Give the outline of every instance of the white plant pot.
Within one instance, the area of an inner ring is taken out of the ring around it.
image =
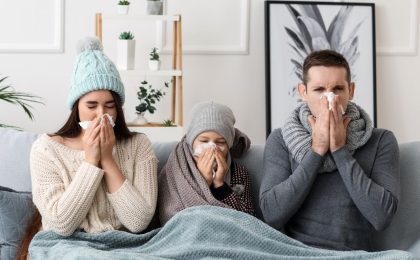
[[[153,71],[159,70],[160,66],[160,61],[158,60],[149,60],[149,69],[151,70],[155,70]]]
[[[117,47],[117,65],[118,69],[123,70],[130,70],[134,69],[135,48],[135,40],[118,40]]]
[[[147,5],[146,8],[148,16],[149,15],[162,15],[163,13],[163,2],[161,1],[152,1],[148,0],[146,1]]]
[[[128,14],[129,9],[129,5],[120,5],[116,6],[118,7],[118,14]]]
[[[143,113],[137,113],[137,117],[134,119],[133,123],[137,125],[143,125],[148,123],[147,119],[144,116],[145,112],[141,112]]]

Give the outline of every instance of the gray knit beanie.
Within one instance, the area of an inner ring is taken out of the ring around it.
[[[205,102],[195,105],[192,109],[190,116],[190,123],[186,135],[187,143],[192,146],[192,144],[196,137],[200,134],[207,131],[214,131],[223,136],[227,143],[229,148],[232,148],[235,132],[234,126],[235,122],[235,118],[233,113],[231,109],[225,105],[220,104],[210,101],[212,102]]]

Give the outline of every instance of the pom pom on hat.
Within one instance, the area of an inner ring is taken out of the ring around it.
[[[100,40],[96,37],[86,37],[78,42],[77,47],[76,49],[78,54],[79,54],[84,51],[89,50],[96,50],[103,51],[103,46]]]
[[[95,37],[87,37],[80,41],[77,46],[78,55],[75,62],[70,87],[70,92],[68,98],[68,106],[72,109],[75,102],[87,93],[98,90],[109,90],[118,94],[120,98],[121,104],[123,104],[125,99],[125,94],[124,87],[117,69],[114,64],[103,52],[103,48],[100,40]]]

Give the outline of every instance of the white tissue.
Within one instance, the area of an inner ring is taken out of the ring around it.
[[[214,149],[218,148],[220,151],[224,151],[224,147],[220,146],[217,146],[214,142],[210,141],[206,143],[199,144],[194,151],[194,156],[198,156],[202,153],[207,149],[210,148]]]
[[[329,108],[331,111],[332,107],[332,102],[335,96],[336,95],[332,92],[326,92],[322,94],[324,95],[323,96],[327,97],[327,99],[329,103]],[[322,96],[321,97],[322,99]]]
[[[107,113],[105,113],[105,114],[101,116],[101,118],[100,122],[102,123],[102,120],[106,117],[108,118],[109,122],[113,128],[115,125],[115,124],[112,118],[112,116],[111,116]],[[84,129],[87,129],[92,122],[93,121],[82,121],[80,123],[79,121],[79,125]]]
[[[214,149],[218,148],[220,151],[224,151],[225,148],[221,146],[217,146],[214,142],[210,141],[206,143],[199,144],[194,151],[194,156],[198,156],[203,153],[206,149],[210,149],[208,148]],[[218,162],[214,161],[212,166],[213,178],[215,177],[215,170],[217,167],[217,163]]]
[[[327,92],[323,93],[323,96],[327,97],[327,99],[329,103],[329,110],[332,110],[332,102],[334,98],[336,95],[332,92]],[[343,107],[340,105],[341,111],[343,116],[345,113]],[[321,97],[322,99],[322,96]]]

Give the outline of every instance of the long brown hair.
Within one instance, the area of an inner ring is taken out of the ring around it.
[[[29,259],[28,248],[29,250],[29,245],[32,239],[39,230],[42,224],[41,217],[40,213],[39,212],[34,205],[34,213],[31,220],[28,225],[26,229],[23,237],[19,244],[16,259],[19,260],[24,260]]]
[[[17,260],[27,259],[28,253],[29,245],[32,239],[42,226],[42,220],[40,212],[35,207],[35,211],[32,219],[30,223],[27,228],[23,237],[19,244],[17,255]],[[131,138],[134,134],[128,128],[125,119],[120,98],[119,95],[112,91],[110,92],[113,97],[115,104],[117,115],[114,128],[115,137],[119,141],[125,140]],[[71,112],[67,121],[54,135],[57,135],[63,137],[73,138],[79,136],[82,130],[79,124],[79,109],[78,111],[79,98],[74,104]]]

